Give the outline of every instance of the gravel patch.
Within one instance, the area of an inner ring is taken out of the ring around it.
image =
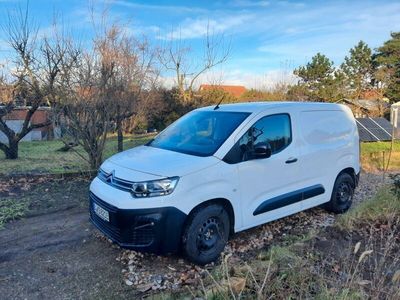
[[[357,204],[362,201],[369,199],[375,195],[379,188],[392,182],[392,181],[387,174],[384,179],[383,174],[375,173],[366,173],[362,172],[360,178],[359,184],[354,194],[353,203]]]

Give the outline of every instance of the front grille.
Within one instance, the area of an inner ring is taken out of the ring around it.
[[[121,231],[119,228],[112,224],[112,218],[115,216],[112,214],[116,213],[117,209],[114,207],[108,204],[97,197],[92,193],[90,193],[91,202],[90,209],[91,218],[92,220],[99,229],[107,236],[113,240],[118,241],[122,240],[121,239]],[[110,215],[110,222],[108,222],[102,219],[94,212],[94,208],[93,203],[95,203],[108,211]]]
[[[154,238],[154,233],[153,229],[154,225],[154,222],[150,222],[144,223],[139,222],[134,226],[132,228],[132,243],[137,246],[147,246],[151,244],[153,242]]]
[[[94,202],[106,209],[106,210],[110,212],[115,213],[117,212],[118,208],[102,200],[94,194],[91,191],[90,193],[90,197],[93,201]]]
[[[143,247],[150,246],[155,240],[155,229],[156,225],[161,219],[161,215],[157,213],[154,214],[142,215],[131,214],[128,209],[127,211],[121,210],[107,203],[92,193],[90,193],[91,204],[90,205],[90,211],[91,219],[96,226],[101,231],[109,238],[116,242],[130,245],[131,246]],[[94,211],[94,207],[93,203],[95,203],[108,211],[109,213],[110,223],[100,218]]]
[[[133,182],[125,180],[115,177],[114,173],[107,173],[103,170],[99,168],[98,177],[98,178],[107,184],[124,191],[130,192],[132,187]]]

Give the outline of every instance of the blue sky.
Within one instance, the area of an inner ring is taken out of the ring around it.
[[[109,11],[109,17],[123,25],[133,34],[145,34],[155,45],[165,45],[173,32],[177,33],[195,51],[201,49],[208,23],[211,30],[217,34],[223,34],[230,42],[232,50],[228,62],[200,79],[206,82],[217,77],[227,84],[243,84],[249,87],[265,87],[274,82],[287,78],[293,68],[306,63],[317,51],[325,54],[338,65],[351,48],[360,40],[367,42],[371,48],[376,48],[388,39],[391,31],[400,31],[400,1],[250,1],[246,0],[226,1],[140,1],[121,0],[109,1],[92,0],[96,13],[107,7]],[[89,2],[74,0],[55,0],[51,1],[31,0],[29,3],[31,14],[39,25],[43,34],[48,31],[55,14],[58,22],[71,29],[74,35],[83,41],[89,41],[92,34],[90,19]],[[0,0],[0,15],[3,20],[9,10],[27,2],[15,0]],[[7,53],[7,45],[0,41],[0,59],[4,59]],[[167,85],[173,81],[167,73],[163,73]]]

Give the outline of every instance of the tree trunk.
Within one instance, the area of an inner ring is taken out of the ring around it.
[[[102,162],[102,155],[98,153],[91,153],[89,154],[90,166],[92,171],[94,170],[98,170]]]
[[[122,152],[123,150],[123,135],[122,122],[120,118],[118,118],[117,121],[117,134],[118,146],[117,150],[118,152]]]
[[[5,150],[6,159],[17,159],[18,157],[18,145],[19,147],[18,141],[9,140],[9,145]]]

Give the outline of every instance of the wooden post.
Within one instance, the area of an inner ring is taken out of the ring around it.
[[[382,181],[383,183],[385,180],[385,160],[386,162],[385,157],[385,151],[382,151],[383,157],[383,163],[382,167],[383,166]]]

